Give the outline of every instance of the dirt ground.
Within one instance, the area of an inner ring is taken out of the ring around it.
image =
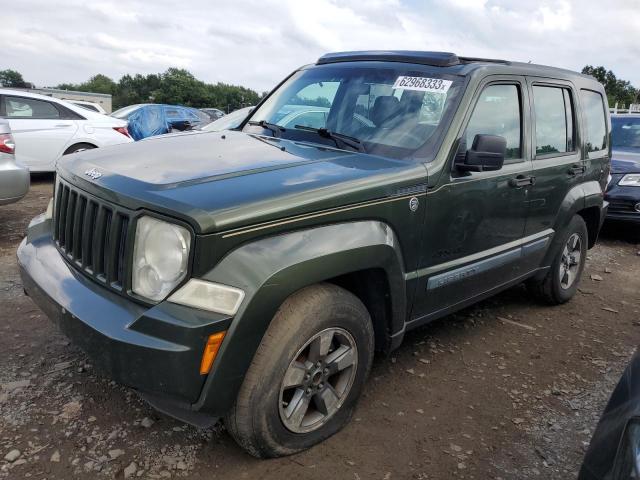
[[[640,247],[625,229],[607,229],[596,248],[590,251],[579,294],[569,304],[552,308],[535,304],[523,287],[516,287],[492,299],[408,334],[402,347],[389,358],[378,358],[353,422],[340,433],[312,450],[291,457],[266,461],[255,460],[241,451],[221,426],[202,431],[155,412],[132,392],[94,370],[88,358],[57,331],[23,292],[16,266],[15,251],[30,218],[45,209],[52,190],[51,178],[34,178],[32,190],[23,201],[0,209],[0,478],[68,479],[141,478],[310,479],[558,479],[575,478],[589,439],[609,394],[640,339]]]

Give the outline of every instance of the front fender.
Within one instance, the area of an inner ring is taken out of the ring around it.
[[[215,363],[214,369],[207,379],[200,398],[193,408],[221,416],[233,405],[244,376],[268,326],[280,306],[287,297],[304,287],[341,275],[371,268],[380,268],[386,272],[391,295],[392,311],[391,334],[401,330],[405,322],[407,300],[404,278],[404,266],[399,243],[390,225],[377,221],[356,221],[307,229],[261,239],[241,246],[223,258],[218,265],[202,277],[206,280],[242,288],[246,295],[241,308],[232,322]]]

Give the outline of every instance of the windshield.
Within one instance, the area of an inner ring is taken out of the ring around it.
[[[73,104],[85,109],[90,110],[95,112],[99,112],[99,111],[94,105],[72,102]]]
[[[613,148],[635,148],[640,149],[640,117],[612,117],[612,142]]]
[[[202,130],[209,131],[219,131],[232,129],[238,127],[251,111],[255,107],[249,106],[232,112],[202,127]]]
[[[127,119],[130,114],[141,106],[140,104],[135,104],[137,105],[131,105],[120,109],[115,111],[116,112],[111,113],[111,116],[116,118],[123,119]]]
[[[361,151],[397,158],[417,157],[426,158],[428,153],[451,116],[462,88],[461,78],[453,75],[444,75],[439,68],[397,63],[373,63],[356,62],[316,66],[296,72],[256,110],[244,128],[246,132],[276,135],[288,139],[320,143],[340,148],[347,148],[343,142],[338,142],[333,137],[346,136],[362,145]]]

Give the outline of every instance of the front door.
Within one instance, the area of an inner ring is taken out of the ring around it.
[[[531,162],[528,152],[528,140],[524,132],[528,130],[528,96],[525,81],[522,77],[496,77],[480,86],[473,110],[468,114],[460,138],[458,152],[464,154],[466,146],[470,147],[476,134],[500,135],[507,140],[507,153],[505,163],[501,170],[490,172],[458,172],[452,164],[440,176],[440,183],[428,193],[424,243],[417,277],[417,292],[412,317],[414,322],[419,323],[459,307],[464,303],[520,276],[519,263],[527,213],[528,183],[531,179]]]

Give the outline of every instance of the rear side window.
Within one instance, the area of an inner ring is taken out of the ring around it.
[[[5,96],[5,100],[4,104],[6,118],[25,119],[59,119],[61,116],[59,111],[52,103],[37,99],[22,97]]]
[[[606,135],[607,137],[604,101],[600,93],[588,90],[581,90],[581,96],[586,126],[586,138],[585,140],[587,152],[594,152],[606,149],[607,143]]]
[[[467,148],[471,147],[474,139],[477,134],[495,135],[505,137],[507,144],[506,159],[521,159],[521,115],[519,86],[513,85],[490,85],[484,89],[479,98],[466,130],[465,135]]]
[[[536,155],[543,155],[570,152],[574,150],[573,140],[574,136],[573,131],[573,109],[570,91],[562,87],[534,86],[533,91],[535,118]]]

